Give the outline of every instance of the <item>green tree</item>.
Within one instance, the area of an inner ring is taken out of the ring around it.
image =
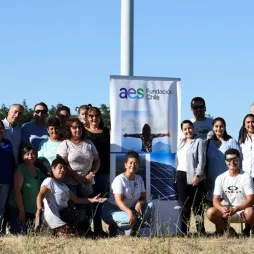
[[[103,121],[104,122],[104,126],[110,128],[111,125],[110,120],[110,111],[109,107],[104,104],[101,104],[99,108],[101,112]]]
[[[6,104],[2,104],[2,106],[0,110],[0,118],[1,120],[5,118],[6,117],[8,113],[8,108],[4,105]]]

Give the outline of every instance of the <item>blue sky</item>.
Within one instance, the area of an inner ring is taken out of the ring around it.
[[[31,0],[1,1],[0,12],[0,71],[1,97],[0,103],[8,106],[13,103],[18,103],[25,99],[30,107],[43,100],[50,106],[60,102],[71,107],[73,113],[76,106],[88,103],[98,105],[102,103],[109,104],[109,75],[120,75],[120,0],[96,0],[90,1],[78,0],[74,1],[54,0],[35,1]],[[228,126],[228,132],[236,137],[244,116],[249,110],[249,105],[254,101],[253,88],[254,35],[253,30],[254,18],[253,14],[254,2],[250,0],[242,1],[216,0],[212,1],[190,0],[183,1],[161,0],[155,1],[135,0],[134,66],[134,74],[138,76],[176,77],[182,79],[182,119],[188,119],[192,117],[189,104],[192,97],[197,96],[203,96],[207,103],[207,112],[215,117],[220,116],[225,118]]]

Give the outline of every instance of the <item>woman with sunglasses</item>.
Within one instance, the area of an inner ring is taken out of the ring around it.
[[[242,130],[239,141],[241,150],[242,158],[242,170],[250,174],[254,182],[254,148],[254,115],[252,114],[248,114],[243,118]],[[250,226],[248,225],[247,224],[243,232],[243,233],[248,236],[250,235]]]
[[[207,152],[206,156],[207,156],[206,168],[207,172],[206,173],[207,177],[206,182],[206,188],[208,191],[207,198],[212,205],[213,194],[215,181],[218,175],[222,174],[227,170],[227,166],[225,162],[224,154],[228,149],[232,148],[237,149],[239,152],[240,150],[239,144],[227,133],[226,128],[226,123],[224,119],[220,117],[218,117],[213,120],[212,124],[213,128],[213,132],[214,134],[211,139],[207,144]]]
[[[103,208],[102,213],[102,217],[105,222],[109,225],[109,234],[112,236],[116,235],[116,233],[128,235],[137,235],[139,228],[145,225],[150,227],[153,219],[154,206],[152,202],[148,203],[146,201],[146,195],[144,183],[142,177],[136,174],[139,168],[140,162],[138,153],[134,151],[129,151],[126,155],[124,166],[125,166],[125,172],[115,177],[112,183],[112,193],[109,198],[106,202]]]
[[[38,168],[34,165],[37,156],[35,149],[29,146],[25,146],[21,151],[21,163],[17,167],[14,177],[13,189],[10,195],[9,201],[8,203],[10,207],[11,225],[10,232],[14,234],[26,234],[29,229],[29,226],[32,226],[35,217],[36,211],[36,199],[40,189],[40,186],[45,177]]]
[[[108,190],[109,185],[110,163],[110,130],[106,127],[104,127],[104,123],[102,118],[101,111],[96,107],[90,107],[88,110],[88,123],[86,127],[86,137],[91,140],[94,144],[98,152],[100,160],[100,168],[95,176],[94,195],[102,194],[100,195],[105,196]],[[96,212],[94,216],[94,231],[96,235],[105,235],[102,228],[101,215],[101,210],[102,206],[96,206]]]
[[[189,120],[184,120],[181,124],[181,129],[185,138],[181,140],[180,144],[177,150],[177,162],[176,181],[177,191],[181,207],[182,207],[182,225],[181,230],[184,235],[188,233],[189,229],[191,210],[193,209],[194,214],[196,217],[196,225],[198,233],[205,234],[204,221],[204,210],[202,204],[204,200],[204,186],[203,181],[205,177],[204,170],[205,165],[206,161],[205,153],[206,149],[205,143],[202,139],[194,137],[194,128],[193,123]]]

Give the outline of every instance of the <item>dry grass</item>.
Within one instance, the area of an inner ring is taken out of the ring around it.
[[[238,239],[216,238],[176,238],[172,237],[162,238],[142,238],[120,237],[109,239],[94,240],[82,239],[83,238],[70,239],[32,236],[34,237],[17,237],[12,236],[8,237],[4,237],[0,238],[0,253],[12,254],[21,253],[59,253],[63,254],[66,253],[70,254],[75,253],[90,253],[94,254],[101,253],[99,254],[108,253],[112,254],[141,253],[217,253],[254,253],[253,239]]]
[[[144,254],[148,253],[231,253],[254,253],[254,248],[253,239],[236,239],[223,237],[219,238],[212,237],[208,238],[197,237],[189,238],[168,237],[154,238],[143,238],[121,237],[93,240],[82,238],[75,238],[70,239],[50,237],[40,236],[5,236],[0,238],[0,253],[13,254],[33,253],[37,254],[44,253],[59,253],[63,254],[82,253],[102,254],[107,253],[113,254],[140,253]],[[210,232],[214,232],[214,226],[206,220],[206,229]],[[233,225],[239,233],[240,228],[239,224],[233,224]],[[192,225],[192,231],[195,231],[193,224]]]

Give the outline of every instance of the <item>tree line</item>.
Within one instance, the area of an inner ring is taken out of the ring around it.
[[[18,125],[22,126],[24,123],[28,122],[33,121],[33,108],[29,108],[26,102],[26,100],[23,100],[22,105],[24,108],[24,112],[21,117],[19,121]],[[104,123],[104,127],[105,126],[110,128],[110,110],[108,106],[104,104],[101,104],[99,108],[101,112]],[[9,110],[9,108],[4,104],[3,103],[0,109],[0,119],[4,119],[7,115]],[[51,107],[49,107],[48,113],[49,117],[52,117],[56,115],[56,111],[58,106],[63,104],[60,103],[56,105],[51,105]],[[71,115],[71,117],[78,117],[78,114]]]

